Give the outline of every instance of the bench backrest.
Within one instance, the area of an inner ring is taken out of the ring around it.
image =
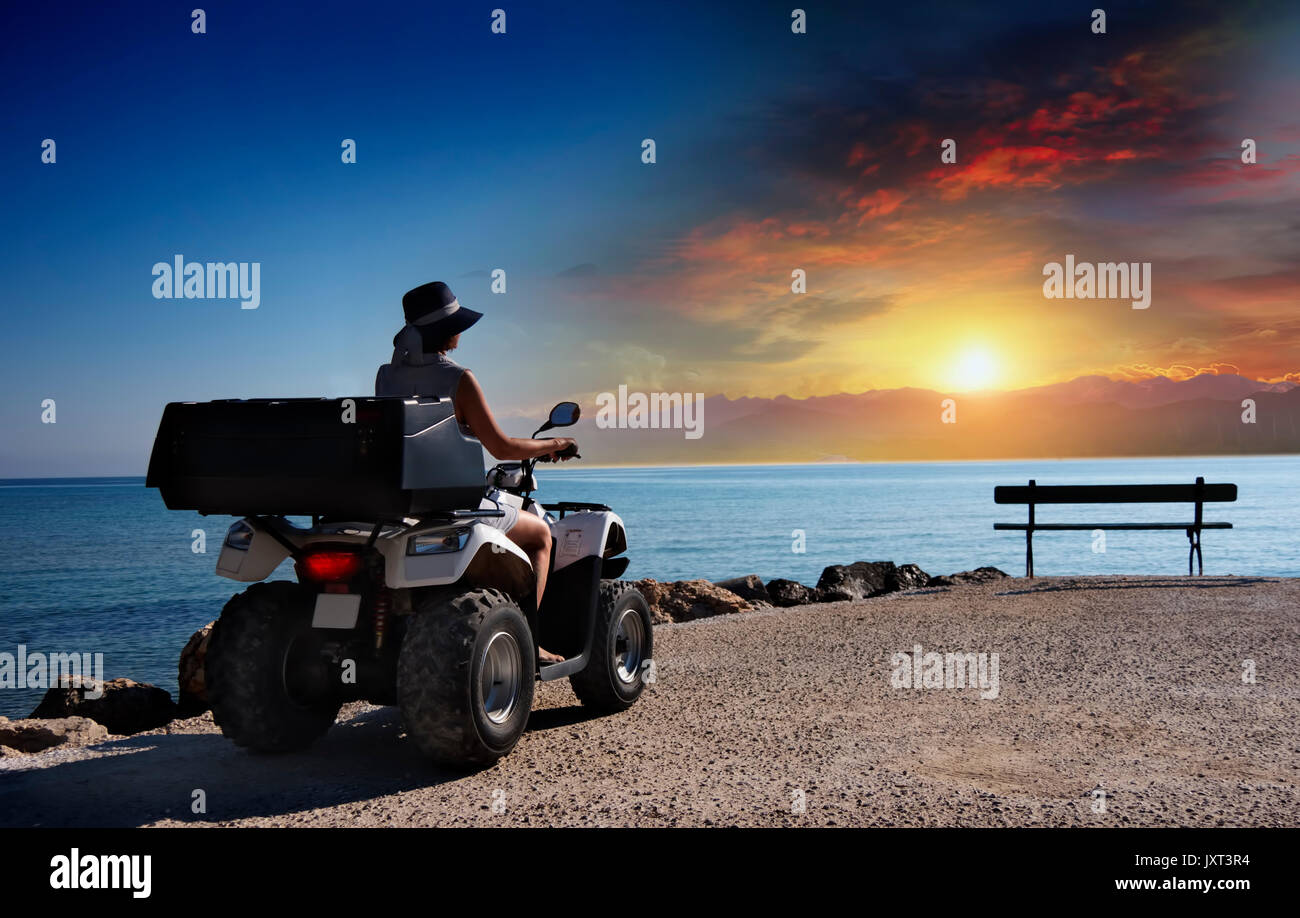
[[[1035,484],[1027,486],[995,486],[994,499],[996,504],[1067,504],[1114,503],[1218,502],[1231,502],[1237,500],[1237,485],[1229,483],[1205,483],[1199,480],[1196,484],[1087,485],[1040,486]]]

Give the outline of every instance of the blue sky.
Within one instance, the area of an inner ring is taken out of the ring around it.
[[[190,33],[189,5],[133,3],[126,8],[56,2],[5,11],[4,211],[0,265],[6,281],[2,424],[15,435],[0,452],[0,475],[136,471],[165,401],[222,397],[367,393],[401,323],[401,292],[430,279],[447,279],[465,302],[490,314],[461,352],[507,411],[530,374],[555,367],[500,357],[525,345],[574,346],[548,335],[547,306],[534,283],[580,264],[609,264],[694,197],[680,172],[642,170],[639,144],[648,135],[666,148],[707,132],[710,116],[763,71],[735,42],[715,42],[706,12],[687,29],[656,6],[522,4],[508,9],[506,35],[490,33],[490,5],[213,3],[204,36]],[[154,300],[150,267],[179,253],[192,260],[261,262],[262,306],[254,312],[222,300]],[[486,270],[507,269],[507,294],[489,296]],[[39,163],[39,143],[48,136],[58,143],[56,165]],[[358,142],[358,163],[342,165],[339,145],[345,136]],[[58,424],[39,425],[39,403],[56,398]]]

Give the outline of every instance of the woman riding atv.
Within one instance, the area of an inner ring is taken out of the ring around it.
[[[379,367],[375,385],[376,396],[417,396],[451,398],[457,420],[499,461],[547,457],[558,462],[571,458],[576,451],[576,442],[570,438],[528,439],[507,436],[498,425],[472,372],[451,360],[446,353],[458,346],[460,334],[478,321],[483,314],[460,305],[449,287],[444,282],[432,282],[412,289],[403,296],[403,308],[407,324],[395,336],[392,362]],[[536,603],[540,610],[549,567],[552,542],[549,526],[535,514],[518,512],[514,506],[504,502],[499,505],[505,516],[484,521],[499,528],[530,557],[536,576]],[[538,648],[539,657],[545,662],[561,662],[563,657]]]

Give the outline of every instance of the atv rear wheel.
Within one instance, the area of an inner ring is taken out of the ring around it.
[[[592,645],[592,658],[584,670],[569,676],[571,686],[581,702],[586,706],[611,713],[627,709],[638,699],[644,688],[643,668],[652,661],[653,635],[650,613],[645,598],[632,584],[621,581],[601,581]]]
[[[513,600],[498,590],[481,589],[450,596],[433,594],[419,600],[406,630],[398,660],[398,700],[408,735],[422,753],[441,763],[454,766],[490,764],[513,749],[528,723],[535,685],[535,652],[532,634],[524,614]]]
[[[260,752],[285,752],[307,747],[333,724],[342,704],[322,681],[323,668],[312,626],[314,593],[290,581],[258,583],[228,601],[213,629],[205,665],[205,679],[213,715],[223,734],[240,746]]]

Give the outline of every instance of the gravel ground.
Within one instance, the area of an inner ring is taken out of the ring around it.
[[[731,616],[655,628],[657,680],[633,709],[616,716],[588,718],[564,682],[541,685],[528,731],[514,752],[491,769],[464,776],[435,770],[413,752],[394,709],[350,704],[327,736],[305,753],[265,758],[239,751],[217,733],[209,715],[90,747],[0,758],[0,825],[548,826],[1075,825],[1294,826],[1300,820],[1300,580],[1249,578],[1109,578],[1021,579]],[[926,651],[998,654],[997,698],[981,698],[980,688],[894,688],[890,657],[917,644]],[[195,789],[205,792],[207,813],[190,812]],[[1244,661],[1254,661],[1254,684],[1243,683]]]

